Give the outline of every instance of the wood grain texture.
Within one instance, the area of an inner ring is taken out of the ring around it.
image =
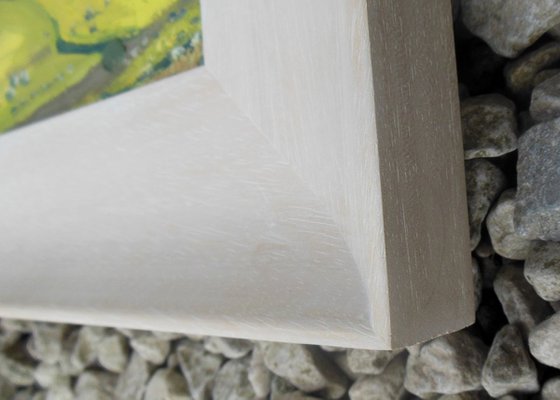
[[[0,316],[30,318],[276,340],[368,345],[378,341],[370,334],[367,296],[351,255],[328,213],[290,168],[205,71],[201,69],[53,119],[46,124],[32,126],[0,138],[0,202],[2,278],[0,282]]]
[[[474,293],[470,257],[463,156],[450,2],[419,0],[412,8],[406,0],[368,0],[368,11],[371,33],[371,45],[378,138],[380,175],[382,180],[383,208],[390,304],[392,345],[397,347],[459,329],[474,322]]]
[[[324,200],[354,256],[370,296],[372,330],[383,337],[390,337],[391,346],[402,346],[460,328],[474,320],[474,306],[467,231],[466,202],[450,5],[430,0],[412,8],[407,1],[322,0],[267,2],[215,0],[203,4],[207,67],[278,151],[285,156],[310,189]],[[244,46],[231,46],[230,43],[250,43]]]
[[[468,241],[468,224],[449,3],[423,0],[412,8],[406,0],[205,0],[202,6],[206,66],[0,137],[0,260],[11,267],[0,269],[0,316],[107,325],[255,339],[377,349],[401,347],[464,327],[474,320],[474,303]]]
[[[324,201],[353,254],[373,305],[370,310],[375,332],[384,338],[390,334],[388,292],[386,271],[383,220],[377,149],[371,63],[366,2],[362,0],[285,0],[281,1],[227,0],[213,0],[202,3],[206,66],[240,108],[289,162],[308,187]]]

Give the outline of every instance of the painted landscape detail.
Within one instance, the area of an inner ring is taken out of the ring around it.
[[[199,0],[0,0],[0,132],[123,92],[141,85],[202,64],[202,39]]]

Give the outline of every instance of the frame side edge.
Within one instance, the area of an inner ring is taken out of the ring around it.
[[[391,341],[393,347],[402,347],[465,327],[474,321],[474,299],[468,235],[468,225],[463,156],[450,4],[424,0],[414,8],[408,6],[404,0],[367,0],[370,31],[383,204],[391,317]]]

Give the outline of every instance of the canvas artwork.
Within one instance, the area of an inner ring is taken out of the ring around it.
[[[203,64],[201,20],[199,0],[66,0],[0,0],[0,133],[112,96],[165,77]]]

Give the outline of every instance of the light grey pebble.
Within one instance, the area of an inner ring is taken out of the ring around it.
[[[352,380],[356,380],[364,374],[355,373],[351,370],[349,366],[348,359],[348,351],[340,351],[336,352],[329,353],[329,357],[336,366],[348,377]]]
[[[172,341],[181,339],[185,338],[185,335],[180,333],[172,332],[165,332],[153,331],[152,334],[158,338],[163,340],[166,341]]]
[[[86,371],[79,375],[74,388],[76,395],[76,400],[113,400],[115,388],[118,376],[112,373],[99,371]]]
[[[249,360],[246,356],[245,358],[229,360],[222,366],[216,375],[214,385],[212,389],[212,400],[253,400],[255,397],[255,393],[249,381],[247,372],[249,364]]]
[[[530,109],[531,117],[538,122],[542,122],[554,119],[560,117],[560,74],[555,74],[555,75],[545,80],[537,85],[532,92],[531,98]]]
[[[0,376],[0,399],[11,399],[14,395],[16,391],[15,385],[6,379],[4,377]]]
[[[139,335],[146,333],[146,331],[129,329],[127,328],[121,328],[117,327],[113,329],[118,332],[128,338],[131,339]]]
[[[247,340],[218,337],[208,337],[204,339],[204,346],[207,351],[216,354],[221,354],[228,358],[232,359],[244,357],[246,355],[253,349],[253,343]]]
[[[70,384],[69,380],[68,382],[59,382],[51,387],[46,391],[46,395],[45,400],[75,400],[75,396]]]
[[[183,341],[176,349],[176,353],[181,370],[187,381],[191,395],[194,400],[205,400],[209,399],[214,379],[222,363],[222,356],[209,353],[205,351],[202,342]]]
[[[381,373],[390,362],[400,351],[379,351],[373,350],[349,349],[347,355],[349,369],[356,374],[371,374],[376,375]]]
[[[63,345],[61,357],[59,363],[63,375],[75,376],[79,375],[85,368],[82,364],[77,366],[72,362],[72,357],[77,344],[80,331],[79,329],[72,329],[67,335],[63,341]]]
[[[178,357],[176,353],[173,352],[169,354],[166,361],[165,366],[169,368],[174,368],[179,366],[179,361]]]
[[[560,155],[560,118],[536,125],[523,134],[519,140],[519,151],[517,168],[518,174],[517,178],[518,182],[514,218],[516,229],[521,236],[530,239],[537,239],[555,241],[560,241],[560,182]]]
[[[301,394],[301,392],[297,390],[298,389],[286,380],[276,375],[272,375],[270,393],[270,400],[280,400],[286,396],[290,394]]]
[[[438,398],[438,400],[490,400],[490,396],[484,391],[468,391],[470,392],[465,392],[457,394],[444,395]]]
[[[320,348],[325,351],[328,352],[339,352],[346,351],[347,349],[340,347],[335,346],[321,345]]]
[[[499,199],[490,211],[486,220],[486,225],[494,248],[496,252],[503,257],[514,260],[525,260],[528,254],[532,241],[522,237],[516,232],[514,224],[515,196],[515,189],[509,189],[502,193]]]
[[[555,368],[560,369],[560,313],[557,313],[533,328],[529,336],[529,345],[531,354],[541,363]]]
[[[24,386],[33,384],[34,380],[34,367],[32,364],[26,363],[10,358],[6,354],[0,353],[0,375],[13,384]]]
[[[156,371],[150,379],[146,387],[144,398],[144,400],[190,400],[185,379],[179,373],[172,369],[163,368]]]
[[[525,264],[524,273],[527,280],[533,287],[539,296],[545,300],[551,302],[560,301],[560,243],[556,242],[535,242],[532,246]]]
[[[394,358],[391,362],[380,375],[372,376],[363,376],[353,383],[349,391],[349,396],[351,400],[374,400],[399,399],[404,390],[404,380],[407,356],[406,351]]]
[[[19,332],[15,331],[4,331],[0,330],[0,351],[4,351],[9,348],[13,345],[18,342],[18,341],[22,336],[23,334]]]
[[[461,0],[462,19],[466,27],[475,35],[485,40],[496,53],[511,58],[516,56],[531,45],[545,33],[560,22],[560,2],[555,0],[508,1],[495,0]]]
[[[539,85],[545,81],[559,74],[560,73],[560,69],[556,68],[552,68],[548,69],[545,69],[541,71],[536,74],[533,80],[533,90]]]
[[[22,320],[3,318],[0,321],[0,326],[3,331],[10,332],[17,332],[26,334],[28,333],[32,333],[32,327],[33,321]]]
[[[461,102],[461,116],[465,159],[496,157],[515,151],[517,147],[517,123],[514,103],[503,95],[497,94],[488,94],[467,98]]]
[[[418,356],[420,353],[420,351],[424,344],[427,344],[423,342],[422,342],[420,343],[419,343],[406,347],[406,349],[409,355],[413,355]]]
[[[64,382],[69,381],[70,377],[63,374],[59,365],[57,364],[49,364],[45,362],[42,362],[35,368],[34,373],[34,378],[37,383],[43,388],[48,388],[60,382]]]
[[[187,338],[192,341],[197,342],[203,342],[206,336],[200,335],[188,334],[190,335],[186,335]]]
[[[514,325],[506,325],[495,336],[486,361],[482,371],[482,385],[491,396],[497,397],[512,393],[536,393],[540,390],[536,367],[526,347],[522,336],[518,328]]]
[[[541,400],[556,400],[560,399],[560,376],[556,376],[556,377],[548,379],[544,384],[542,388],[541,396]]]
[[[248,378],[252,386],[257,398],[265,398],[270,392],[271,373],[264,364],[265,348],[261,346],[255,346],[252,352],[248,372]]]
[[[115,398],[119,400],[142,400],[142,396],[144,395],[145,386],[151,374],[153,367],[137,353],[133,351],[128,364],[124,372],[119,375],[115,390]]]
[[[150,332],[143,332],[142,334],[136,335],[130,340],[130,346],[145,360],[157,365],[164,363],[170,350],[170,342],[159,338]]]
[[[303,393],[299,391],[294,391],[296,392],[292,392],[277,396],[274,400],[320,400],[316,397],[310,396]]]
[[[507,64],[504,70],[504,74],[507,86],[518,98],[526,99],[530,99],[530,94],[534,87],[535,79],[538,73],[556,64],[560,59],[560,43],[552,42],[541,46],[535,50],[529,52]]]
[[[506,178],[502,171],[484,158],[465,161],[469,217],[470,235],[471,250],[475,249],[480,241],[481,235],[481,226],[493,202],[503,190],[506,185]]]
[[[404,386],[410,392],[422,398],[428,398],[437,394],[453,394],[482,389],[481,382],[481,373],[488,349],[481,340],[464,331],[461,331],[435,339],[421,346],[419,353],[411,353],[408,358]]]
[[[75,346],[72,352],[70,361],[75,368],[81,371],[95,362],[97,355],[97,349],[98,345],[104,337],[106,332],[106,328],[95,326],[84,326],[80,328]]]
[[[548,317],[552,311],[548,303],[541,299],[524,277],[523,268],[515,265],[505,265],[497,273],[494,283],[494,291],[499,300],[502,305],[503,310],[510,324],[518,324],[525,335],[535,326]]]
[[[97,350],[97,355],[99,364],[108,371],[119,373],[125,370],[128,361],[129,351],[127,340],[123,335],[115,331],[102,339],[99,343]]]
[[[480,305],[482,298],[482,294],[483,286],[482,277],[478,263],[476,258],[472,257],[471,263],[473,276],[473,285],[475,293],[475,301],[476,309]]]
[[[296,344],[273,343],[266,347],[265,360],[265,364],[269,370],[287,380],[301,391],[306,392],[313,392],[321,390],[327,398],[333,399],[337,399],[341,397],[345,394],[348,384],[347,379],[341,371],[317,348]]]
[[[28,387],[28,388],[21,389],[16,392],[10,400],[45,400],[46,396],[46,392],[44,391],[36,391],[32,388]]]
[[[56,324],[41,322],[34,322],[32,325],[32,333],[27,345],[30,355],[36,359],[48,363],[53,364],[59,361],[62,355],[63,342],[64,336],[67,330],[67,326],[63,324]]]

